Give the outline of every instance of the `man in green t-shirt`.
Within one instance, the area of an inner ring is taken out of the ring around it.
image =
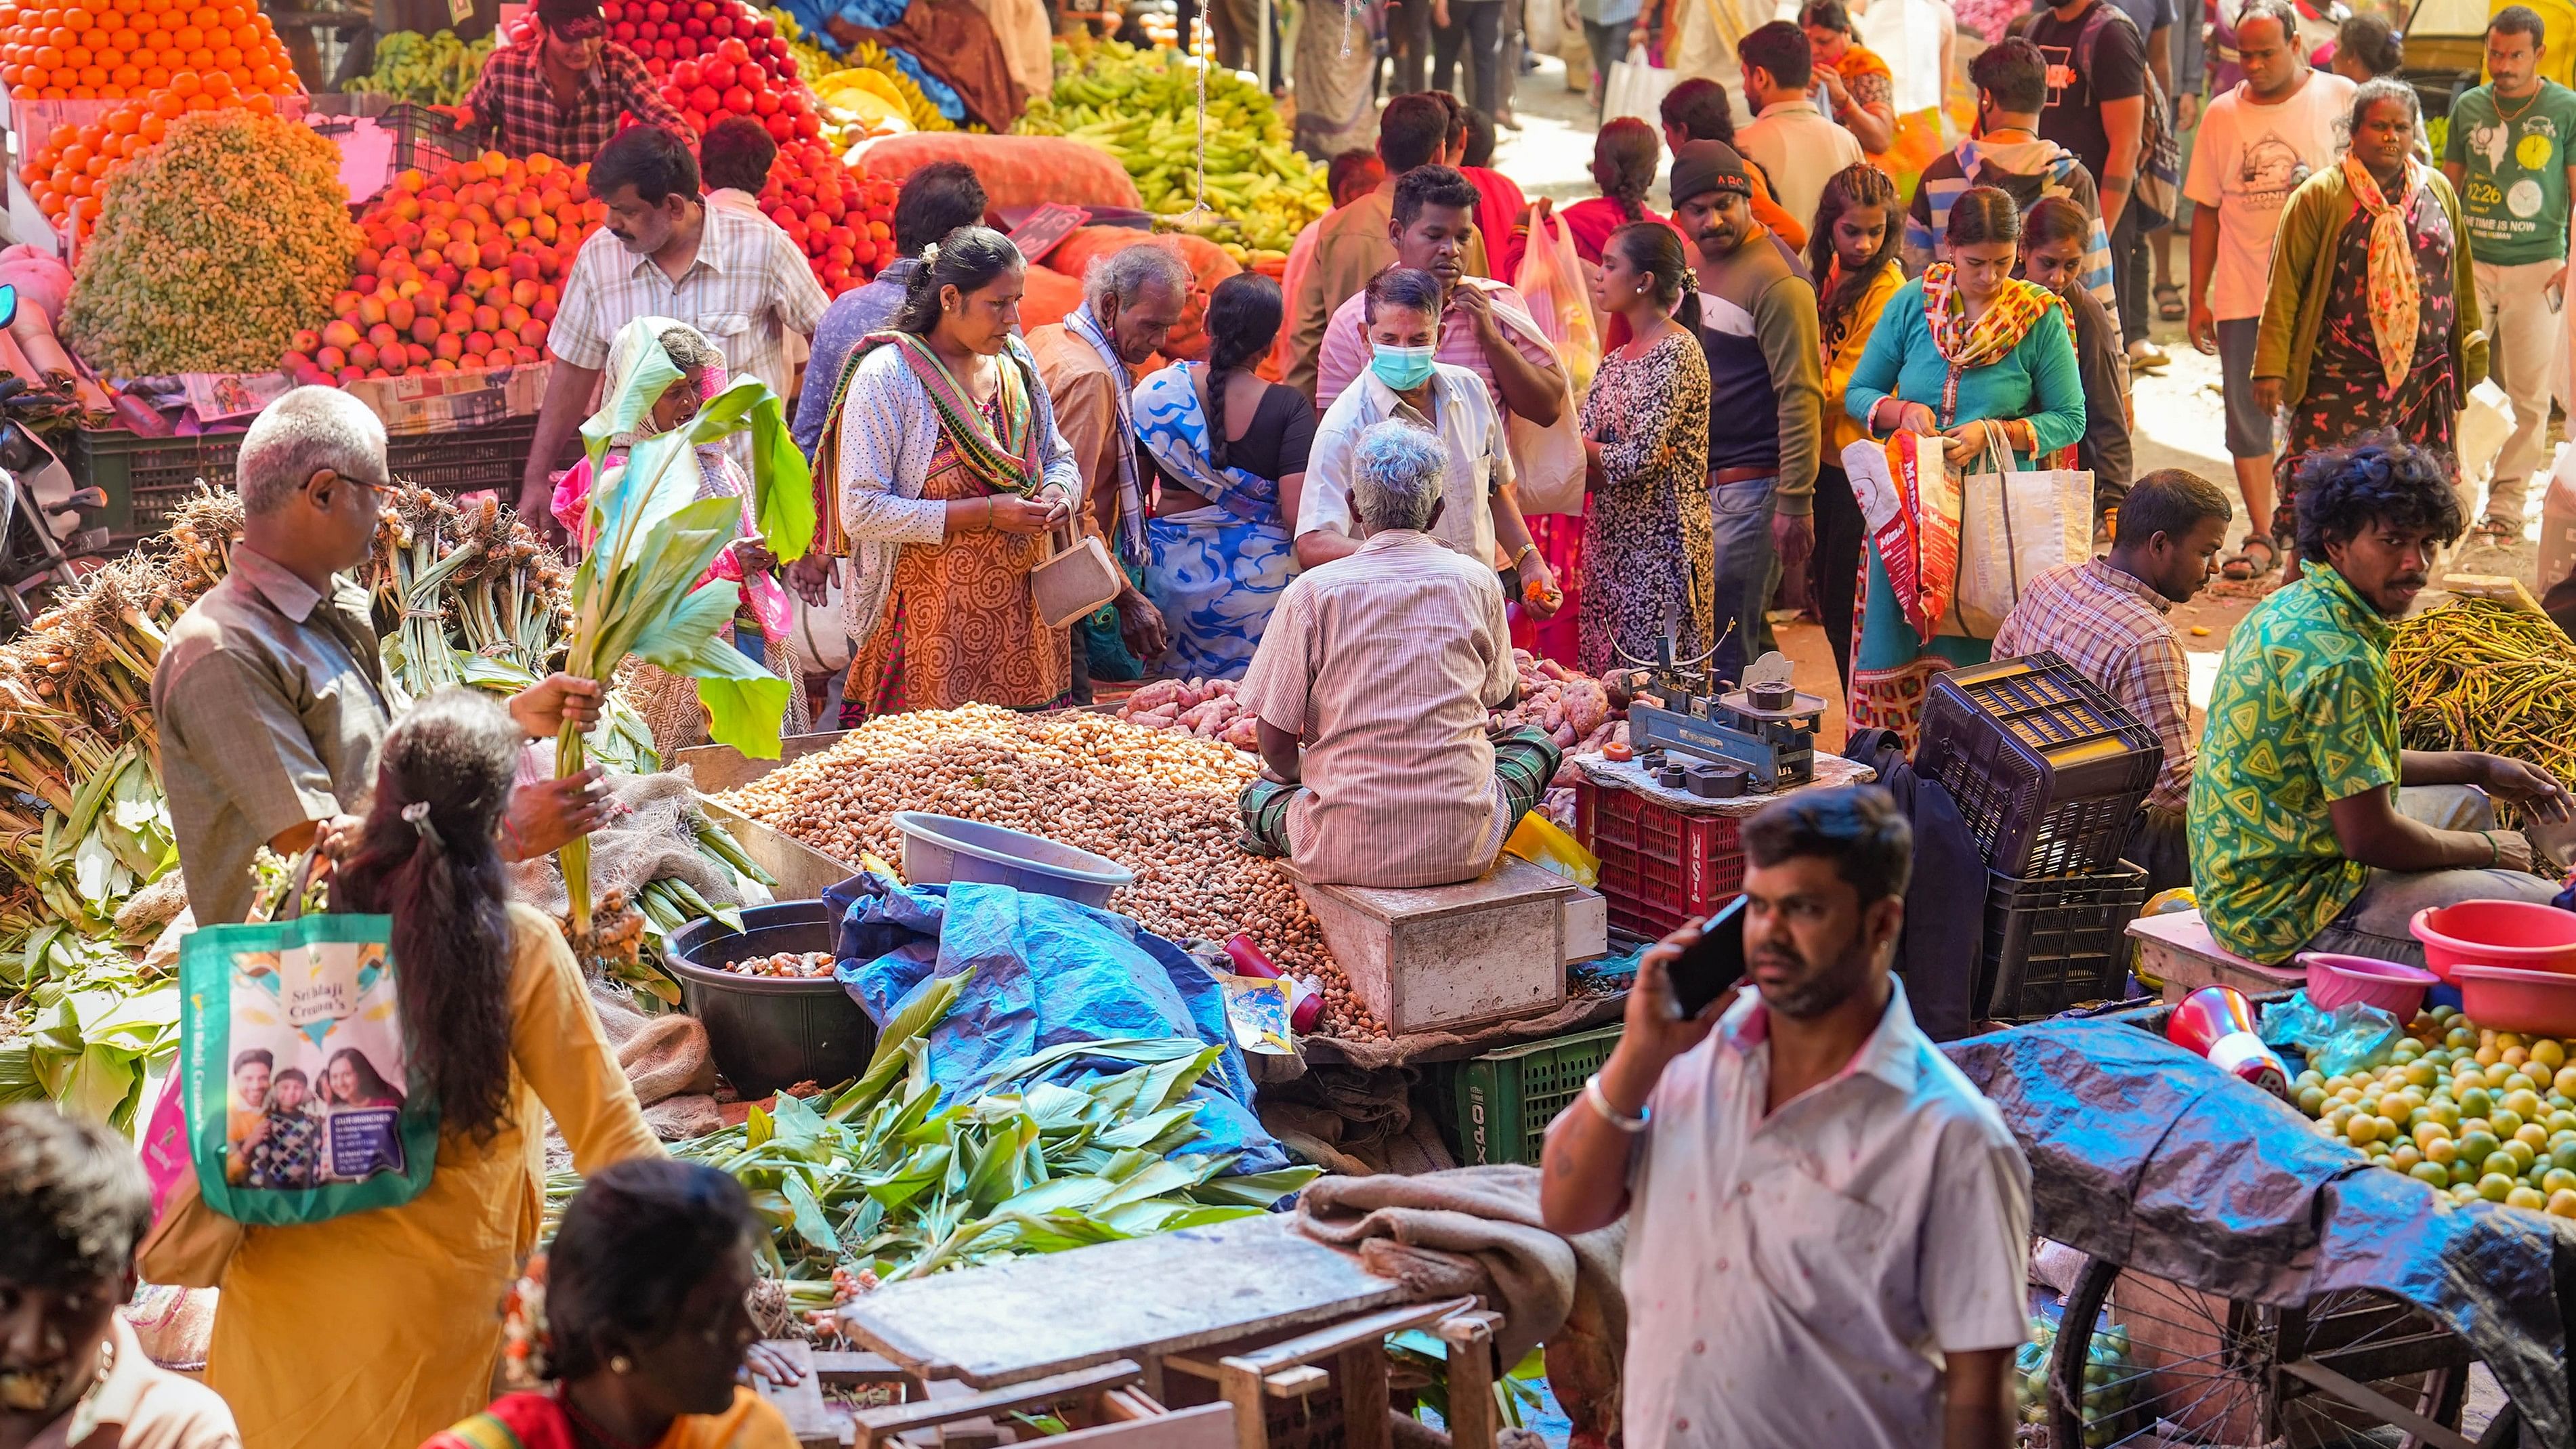
[[[2555,883],[2529,873],[2531,846],[2520,832],[2498,830],[2490,796],[2522,804],[2535,819],[2567,819],[2569,792],[2545,770],[2493,754],[2402,750],[2387,656],[2394,626],[2424,585],[2433,550],[2458,537],[2465,521],[2442,458],[2410,445],[2377,441],[2310,454],[2295,480],[2303,577],[2268,596],[2233,630],[2213,692],[2191,790],[2187,830],[2199,906],[2221,945],[2260,962],[2283,962],[2301,950],[2343,952],[2421,965],[2424,957],[2407,924],[2416,911],[2473,899],[2551,900]]]
[[[2522,539],[2530,476],[2549,462],[2549,425],[2565,280],[2571,177],[2576,177],[2576,91],[2540,77],[2538,67],[2545,50],[2544,22],[2532,9],[2517,4],[2494,13],[2486,33],[2488,84],[2468,91],[2452,103],[2443,169],[2461,199],[2493,370],[2513,403],[2516,423],[2494,468],[2480,533],[2500,542]]]

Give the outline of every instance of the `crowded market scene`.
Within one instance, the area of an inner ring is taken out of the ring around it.
[[[1305,1449],[2346,1449],[2576,1449],[2576,459],[2568,440],[2576,6],[2565,0],[359,0],[0,0],[8,197],[0,248],[0,1449]]]

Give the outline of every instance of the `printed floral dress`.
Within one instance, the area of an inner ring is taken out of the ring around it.
[[[2296,536],[2295,474],[2310,452],[2346,445],[2357,433],[2388,429],[2407,442],[2454,457],[2455,412],[2451,338],[2458,302],[2453,289],[2455,244],[2448,213],[2426,185],[2418,183],[2406,202],[2418,277],[2418,337],[2410,370],[2395,386],[2390,385],[2372,329],[2368,293],[2370,224],[2357,208],[2338,239],[2335,269],[2325,320],[2311,361],[2304,397],[2287,412],[2287,444],[2276,467],[2280,496],[2272,527],[2276,538]]]
[[[1581,424],[1586,437],[1601,439],[1602,480],[1591,495],[1582,554],[1585,574],[1579,668],[1594,676],[1621,665],[1620,653],[1651,662],[1671,620],[1677,658],[1692,659],[1710,650],[1714,628],[1714,543],[1706,486],[1710,387],[1704,354],[1688,330],[1677,327],[1633,360],[1614,350],[1604,359],[1584,403]]]

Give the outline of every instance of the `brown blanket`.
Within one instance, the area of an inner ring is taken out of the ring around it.
[[[1370,1271],[1405,1282],[1420,1300],[1476,1293],[1505,1318],[1495,1334],[1502,1367],[1507,1370],[1537,1345],[1544,1344],[1551,1387],[1574,1424],[1576,1445],[1604,1443],[1619,1421],[1619,1368],[1625,1343],[1625,1308],[1618,1277],[1625,1223],[1569,1239],[1548,1230],[1540,1220],[1538,1169],[1517,1165],[1488,1165],[1411,1176],[1325,1177],[1305,1188],[1298,1207],[1300,1229],[1318,1240],[1356,1250]]]

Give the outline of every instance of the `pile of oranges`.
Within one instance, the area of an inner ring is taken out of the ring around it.
[[[268,17],[246,0],[78,0],[58,5],[22,1],[0,4],[0,78],[14,98],[47,100],[120,99],[150,95],[192,80],[209,91],[218,75],[231,90],[282,97],[301,92],[292,62]]]
[[[95,228],[108,176],[126,161],[164,139],[169,123],[193,112],[239,107],[261,114],[273,114],[275,101],[267,92],[239,95],[227,74],[218,70],[202,80],[193,72],[182,72],[170,89],[148,99],[132,100],[97,120],[81,125],[60,124],[23,164],[20,175],[44,215],[58,230],[71,231],[83,239]]]

